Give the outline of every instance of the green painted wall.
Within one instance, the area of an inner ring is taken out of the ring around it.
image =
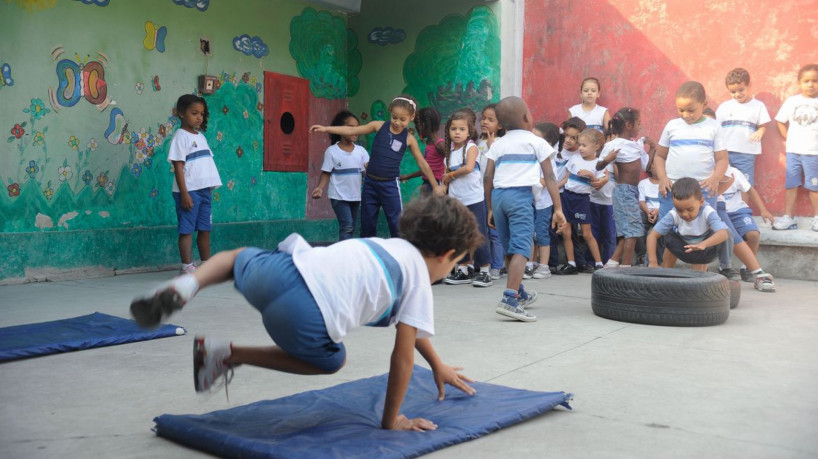
[[[290,50],[290,21],[306,12],[340,22],[340,35],[346,39],[346,16],[320,12],[307,2],[276,0],[211,1],[203,11],[166,0],[17,1],[0,3],[0,66],[7,64],[12,78],[0,86],[0,204],[0,244],[10,252],[0,264],[0,280],[25,277],[26,269],[68,269],[109,264],[119,268],[162,265],[176,261],[175,237],[170,230],[177,222],[170,192],[173,177],[164,151],[178,122],[171,114],[177,96],[196,91],[198,74],[218,75],[220,88],[207,98],[210,114],[207,135],[224,185],[214,193],[214,250],[257,240],[254,235],[227,235],[223,230],[231,223],[269,221],[272,226],[305,219],[307,173],[262,172],[263,142],[263,71],[268,71],[299,76],[299,67]],[[300,228],[319,241],[335,238],[330,222],[305,222]],[[248,55],[233,48],[234,37],[259,37],[267,51]],[[70,85],[83,69],[96,68],[97,83],[80,89]],[[199,37],[211,40],[212,56],[207,59],[199,50]],[[107,92],[106,101],[88,101]],[[262,240],[265,246],[275,245],[276,240]]]

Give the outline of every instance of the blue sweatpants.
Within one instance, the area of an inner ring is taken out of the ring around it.
[[[391,237],[399,237],[398,224],[402,210],[402,202],[398,180],[380,181],[365,177],[363,184],[361,206],[361,238],[373,237],[377,236],[377,225],[380,208],[384,210]]]

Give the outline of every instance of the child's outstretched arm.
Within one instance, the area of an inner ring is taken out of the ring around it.
[[[465,382],[473,382],[473,380],[457,372],[463,368],[449,366],[443,363],[434,349],[431,342],[428,338],[416,339],[415,347],[431,367],[439,393],[438,400],[443,400],[445,396],[445,384],[448,384],[456,388],[469,395],[474,395],[477,391]]]
[[[412,375],[417,328],[399,322],[396,327],[395,345],[391,357],[387,388],[382,421],[382,428],[393,430],[411,430],[415,431],[434,430],[438,427],[431,421],[421,418],[409,419],[399,413],[406,392]]]
[[[613,150],[609,153],[602,159],[596,164],[596,170],[599,171],[603,170],[606,166],[617,158],[619,152],[619,148],[615,150]]]
[[[694,251],[698,251],[705,250],[706,248],[720,244],[725,241],[726,241],[729,235],[728,230],[724,229],[720,229],[715,232],[709,237],[697,244],[685,245],[685,252],[689,253]]]
[[[375,132],[383,126],[384,121],[373,121],[364,125],[354,126],[334,126],[314,125],[310,127],[310,132],[326,132],[331,134],[335,134],[343,136],[364,135]]]
[[[751,202],[759,209],[760,214],[762,218],[765,222],[769,221],[770,224],[774,223],[774,219],[773,215],[769,212],[755,188],[751,187],[747,193]]]
[[[433,190],[436,195],[442,195],[445,193],[445,189],[437,184],[437,181],[431,169],[420,151],[419,146],[415,137],[410,135],[411,136],[407,136],[407,143],[411,153],[418,165],[424,177],[428,180],[431,185]]]

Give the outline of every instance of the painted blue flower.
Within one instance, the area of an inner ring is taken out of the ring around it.
[[[36,178],[36,176],[39,170],[39,165],[38,167],[35,160],[30,160],[29,165],[25,170],[26,172],[30,177],[32,179]]]
[[[142,165],[143,166],[147,169],[151,169],[152,163],[152,159],[153,158],[149,157],[147,158],[146,158]]]
[[[31,99],[30,107],[28,109],[24,109],[23,111],[30,114],[33,120],[40,120],[46,114],[50,112],[50,109],[46,108],[42,100],[38,98],[39,99]]]
[[[133,163],[131,168],[130,170],[133,175],[137,178],[141,177],[142,170],[142,166],[138,163],[134,162],[136,163]]]
[[[93,174],[89,171],[91,170],[86,170],[83,175],[82,178],[83,182],[87,185],[91,185],[90,184],[93,179]]]

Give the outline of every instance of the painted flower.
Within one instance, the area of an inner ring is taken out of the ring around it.
[[[222,111],[222,113],[226,115],[227,113],[228,115],[229,110],[230,109],[226,106],[223,106]]]
[[[49,200],[53,197],[54,191],[49,184],[43,191],[43,193],[45,196],[47,200]]]
[[[158,194],[158,189],[156,188],[152,188],[149,195],[151,198],[155,198]]]
[[[126,131],[126,132],[123,133],[123,143],[128,144],[132,143],[131,142],[131,133]]]
[[[7,186],[8,193],[9,197],[15,197],[19,196],[20,192],[20,188],[19,183],[15,182]]]
[[[235,185],[235,183],[233,179],[230,179],[227,184],[227,188],[231,191],[232,191]]]
[[[146,139],[146,143],[148,147],[152,147],[157,144],[156,140],[156,137],[152,135],[149,134],[147,138]]]
[[[37,165],[35,160],[30,160],[28,167],[26,167],[25,171],[32,179],[36,178],[37,173],[38,173],[40,168]]]
[[[250,76],[249,72],[245,72],[242,76],[242,81],[246,83],[250,80]]]
[[[263,111],[264,106],[262,102],[258,102],[256,107],[258,111]]]
[[[248,111],[245,109],[242,114],[242,115],[244,119],[248,119],[249,115]]]
[[[217,141],[222,141],[223,139],[223,135],[221,131],[218,131],[216,137]]]
[[[138,179],[141,175],[142,171],[142,167],[139,163],[135,162],[136,163],[133,163],[130,169],[131,173]]]
[[[68,145],[74,150],[77,150],[79,145],[79,139],[71,134],[68,141]]]
[[[114,183],[113,181],[109,181],[105,187],[105,191],[110,195],[114,195],[113,194],[115,190]]]
[[[107,174],[107,170],[106,172],[100,172],[96,179],[96,186],[103,188],[105,188],[109,181]]]
[[[58,170],[58,176],[60,181],[62,182],[71,179],[73,176],[73,172],[71,167],[64,163],[64,165],[59,167]]]
[[[215,83],[215,88],[217,91],[221,87],[223,82],[221,80],[217,80]]]
[[[87,144],[87,148],[92,152],[96,150],[98,146],[98,144],[95,139],[96,138],[91,138]]]
[[[255,76],[251,76],[249,83],[253,85],[255,85],[257,82],[258,81],[256,77]]]
[[[220,194],[218,192],[214,192],[213,195],[213,199],[215,202],[219,202],[220,200]]]
[[[141,95],[144,90],[144,83],[142,82],[137,82],[135,85],[136,94]]]
[[[158,128],[158,135],[164,138],[167,132],[168,127],[164,124],[160,124]]]
[[[240,146],[238,147],[237,148],[236,153],[239,158],[241,158],[244,152],[241,146]]]
[[[148,157],[149,158],[145,159],[144,163],[142,164],[144,168],[149,169],[151,169],[152,165],[152,158]]]
[[[81,178],[86,185],[90,185],[92,180],[93,180],[93,174],[89,171],[91,170],[86,170],[82,176]]]
[[[149,157],[149,158],[153,156],[155,152],[155,148],[152,146],[150,146],[144,149],[145,154]]]
[[[257,140],[253,141],[253,148],[254,150],[258,150],[259,146],[259,144]]]
[[[143,140],[147,140],[147,138],[149,135],[149,134],[144,127],[140,129],[139,134],[139,138]]]
[[[22,126],[18,123],[16,123],[10,132],[15,138],[20,139],[25,133],[25,131]]]
[[[262,85],[260,82],[258,84],[257,82],[255,86],[256,92],[261,93],[262,91]]]
[[[134,158],[135,162],[140,164],[144,162],[147,158],[147,156],[143,150],[139,150],[134,153]]]
[[[39,131],[34,132],[33,145],[37,146],[42,145],[43,145],[44,141],[44,136],[43,132]]]
[[[145,149],[146,147],[146,142],[142,139],[141,138],[135,143],[135,147],[140,151]]]
[[[45,107],[43,101],[40,99],[31,99],[31,103],[29,109],[24,111],[31,114],[32,119],[36,120],[40,120],[46,114],[51,111]]]

